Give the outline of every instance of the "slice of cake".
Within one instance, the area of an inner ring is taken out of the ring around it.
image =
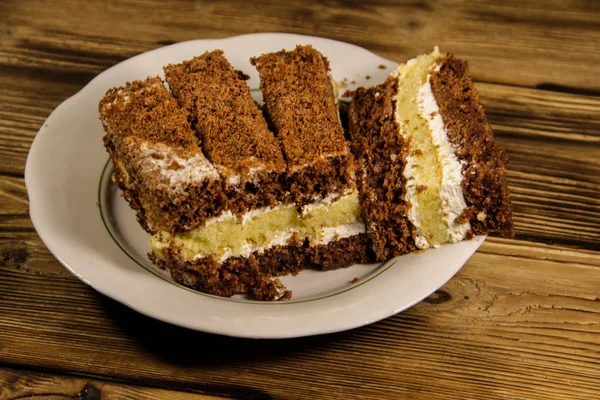
[[[290,190],[295,201],[300,204],[309,202],[332,195],[337,196],[342,192],[353,192],[355,189],[353,160],[340,123],[337,99],[329,72],[329,61],[320,53],[310,46],[297,46],[295,50],[264,54],[250,60],[259,72],[261,89],[263,94],[265,111],[269,121],[281,143],[288,166]]]
[[[274,137],[261,112],[251,98],[248,88],[224,57],[221,51],[213,51],[177,65],[165,67],[166,79],[177,101],[171,95],[158,78],[146,80],[144,89],[136,93],[136,102],[158,112],[154,92],[160,92],[169,108],[160,111],[161,118],[151,119],[144,107],[114,109],[111,117],[103,111],[102,119],[114,121],[104,127],[116,137],[127,137],[131,130],[129,126],[115,121],[141,121],[140,129],[145,137],[168,136],[177,132],[169,124],[165,125],[166,118],[177,119],[187,136],[185,150],[203,157],[200,165],[211,168],[215,188],[204,191],[206,198],[214,197],[215,205],[200,204],[208,210],[218,206],[210,216],[190,227],[177,225],[172,229],[152,228],[150,258],[173,277],[175,281],[203,292],[224,296],[245,293],[256,299],[269,300],[287,298],[291,295],[275,277],[310,268],[328,270],[368,261],[367,239],[361,218],[351,155],[336,114],[334,121],[337,129],[320,133],[319,139],[330,135],[339,146],[330,154],[323,150],[318,154],[328,162],[317,160],[309,153],[314,137],[303,135],[301,130],[288,132],[287,141],[297,146],[296,155],[312,162],[310,171],[303,175],[292,172],[280,137]],[[156,152],[182,152],[178,143],[165,141],[145,144],[152,161]],[[129,104],[132,98],[128,90],[118,88],[109,91],[102,104],[110,103]],[[136,160],[124,158],[107,147],[117,167],[134,168]],[[318,119],[323,107],[313,107],[305,111],[305,117]],[[303,184],[307,191],[301,201],[289,191]],[[335,104],[334,92],[327,90],[327,104]],[[305,180],[318,176],[316,183],[306,186]],[[151,182],[146,170],[142,170],[137,174]],[[130,191],[138,190],[135,181],[129,184]],[[328,191],[318,189],[322,182],[326,182]],[[175,215],[162,215],[165,219],[179,217]],[[339,179],[338,174],[346,174],[344,181]],[[329,174],[331,182],[322,180]]]
[[[287,193],[282,183],[286,168],[279,144],[267,125],[262,113],[252,99],[248,86],[233,68],[220,50],[215,50],[181,63],[165,67],[165,76],[170,88],[183,110],[188,114],[193,128],[200,139],[203,151],[219,172],[224,182],[224,189],[230,201],[230,210],[235,214],[240,214],[256,208],[276,205],[286,200]]]
[[[452,54],[441,54],[437,48],[432,53],[415,58],[400,66],[383,84],[369,88],[360,88],[355,92],[349,111],[349,131],[353,151],[359,164],[359,184],[362,212],[373,247],[378,259],[383,260],[418,249],[424,249],[495,231],[505,236],[512,236],[512,210],[506,183],[506,155],[496,141],[486,118],[468,71],[466,62],[456,59]]]
[[[295,273],[307,268],[326,270],[344,267],[357,263],[366,263],[369,259],[366,235],[358,232],[364,232],[364,225],[360,220],[360,208],[355,198],[346,198],[329,203],[313,204],[309,213],[299,212],[296,204],[285,204],[260,213],[248,212],[240,221],[227,216],[210,220],[202,227],[189,232],[183,232],[171,237],[156,235],[151,238],[152,260],[170,273],[175,281],[200,291],[222,296],[247,293],[252,298],[262,300],[274,300],[291,297],[291,292],[287,291],[280,281],[271,278]]]
[[[221,214],[226,206],[226,200],[222,191],[220,178],[216,170],[199,149],[196,136],[189,126],[186,115],[180,110],[175,100],[157,76],[143,81],[136,81],[119,88],[110,89],[100,103],[100,117],[106,132],[104,143],[115,165],[113,179],[124,192],[124,196],[135,211],[141,226],[150,233],[184,231],[196,228],[209,219]]]
[[[310,46],[298,46],[293,50],[263,54],[249,60],[259,71],[260,85],[264,100],[264,111],[271,126],[280,142],[287,165],[287,185],[294,201],[299,207],[299,218],[308,222],[316,214],[342,204],[348,217],[335,223],[327,222],[321,232],[322,239],[309,241],[320,245],[310,249],[309,263],[324,269],[332,269],[347,266],[352,262],[366,262],[364,226],[359,215],[360,208],[355,176],[355,165],[340,121],[335,82],[330,75],[328,60],[318,51]],[[341,251],[333,258],[330,249],[337,246]],[[336,244],[337,239],[343,240]]]

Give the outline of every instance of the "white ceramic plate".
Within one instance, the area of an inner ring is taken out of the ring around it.
[[[67,269],[98,291],[146,315],[174,324],[201,331],[240,337],[263,338],[295,337],[340,331],[368,324],[393,315],[417,303],[440,287],[457,272],[483,241],[483,237],[395,259],[385,264],[361,265],[330,272],[304,271],[295,277],[286,277],[282,280],[293,292],[293,300],[280,302],[259,302],[238,298],[225,299],[193,291],[175,283],[163,272],[148,261],[146,255],[149,250],[146,233],[139,227],[132,212],[109,178],[112,169],[102,143],[103,130],[98,117],[98,103],[108,88],[122,85],[126,82],[162,73],[163,65],[179,62],[213,49],[223,49],[231,64],[250,75],[249,87],[258,88],[257,72],[247,61],[252,56],[285,48],[290,49],[297,44],[311,44],[330,59],[333,77],[339,81],[346,79],[349,88],[382,82],[396,64],[357,46],[322,38],[285,34],[254,34],[217,40],[195,40],[161,48],[129,59],[100,74],[78,93],[61,104],[49,117],[36,136],[27,159],[25,179],[30,201],[30,214],[36,230],[48,248]],[[258,100],[261,92],[252,90]]]

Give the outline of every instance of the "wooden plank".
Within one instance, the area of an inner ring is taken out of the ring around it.
[[[600,98],[596,97],[566,94],[500,85],[480,83],[476,84],[486,107],[486,113],[498,137],[510,157],[509,170],[509,180],[515,212],[515,228],[518,236],[532,240],[573,245],[596,250],[600,249],[600,171]]]
[[[48,250],[32,229],[12,230],[7,232],[0,228],[0,265],[12,267],[22,271],[26,271],[33,274],[43,274],[56,275],[66,277],[71,275],[57,260]]]
[[[57,86],[56,82],[28,78],[22,79],[18,76],[8,76],[3,74],[0,66],[0,85],[3,89],[0,93],[0,161],[0,175],[6,175],[14,177],[23,177],[26,157],[34,137],[38,130],[54,108],[60,104],[69,94],[62,89],[58,95],[53,96],[48,94],[53,92]]]
[[[505,398],[556,399],[594,398],[600,390],[600,300],[600,253],[527,242],[490,238],[456,277],[431,297],[405,312],[376,324],[344,333],[282,341],[255,341],[222,337],[185,330],[156,321],[136,313],[96,293],[73,278],[24,270],[5,264],[0,269],[0,362],[87,375],[92,374],[162,387],[181,386],[194,390],[231,396],[255,394],[275,398],[301,398],[329,393],[331,398],[431,398],[443,394],[446,399],[464,399],[465,392],[473,399]]]
[[[22,215],[27,215],[28,207],[29,204],[23,178],[13,177],[9,176],[0,178],[0,202],[2,203],[2,207],[0,210],[0,216],[9,215],[13,216]]]
[[[353,43],[370,49],[389,59],[400,61],[429,50],[436,44],[469,60],[476,79],[481,81],[594,93],[600,91],[600,82],[594,78],[600,59],[597,44],[600,40],[598,3],[581,1],[567,2],[556,0],[546,2],[445,0],[434,2],[347,2],[326,6],[316,1],[279,4],[268,2],[259,6],[247,1],[209,2],[120,1],[90,2],[83,5],[77,0],[38,1],[2,2],[0,9],[5,27],[0,35],[0,66],[14,74],[42,74],[65,81],[77,79],[82,83],[105,68],[132,55],[171,43],[200,38],[216,38],[255,32],[289,32],[322,36]],[[116,27],[115,20],[124,21]]]
[[[177,391],[104,381],[102,380],[60,375],[13,369],[0,366],[0,399],[61,400],[69,399],[80,400],[135,400],[139,399],[156,400],[168,399],[179,400],[213,400],[224,399],[224,397],[194,393],[189,393]]]

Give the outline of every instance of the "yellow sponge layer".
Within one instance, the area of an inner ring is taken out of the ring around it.
[[[447,227],[443,217],[443,205],[440,197],[441,177],[441,169],[433,143],[428,123],[419,113],[417,101],[417,96],[421,87],[426,83],[430,67],[435,63],[437,54],[434,53],[420,56],[410,63],[401,65],[398,69],[398,94],[396,98],[396,118],[400,125],[403,135],[409,139],[410,145],[410,160],[412,157],[412,177],[416,186],[413,198],[408,200],[416,203],[416,209],[418,217],[417,227],[420,234],[433,246],[449,242],[449,236]]]

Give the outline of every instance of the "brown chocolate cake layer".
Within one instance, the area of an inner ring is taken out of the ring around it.
[[[274,300],[291,298],[292,293],[286,289],[280,281],[271,277],[295,274],[306,268],[328,270],[346,267],[356,263],[364,263],[372,261],[367,249],[367,235],[362,234],[321,245],[310,247],[306,244],[297,243],[284,246],[276,246],[260,254],[252,254],[248,257],[231,257],[220,263],[210,256],[191,261],[182,260],[176,250],[166,249],[160,258],[151,253],[149,257],[161,268],[166,270],[177,283],[210,294],[227,297],[237,294],[247,294],[252,298],[259,300]]]
[[[366,224],[375,254],[380,261],[416,250],[413,235],[413,227],[407,217],[410,205],[404,200],[404,194],[406,182],[403,171],[408,144],[398,133],[399,127],[395,120],[393,98],[397,91],[397,81],[389,77],[385,83],[369,88],[357,88],[349,108],[348,123],[352,151],[358,165],[357,176],[362,217]]]
[[[165,66],[165,76],[170,88],[181,106],[189,115],[192,125],[201,141],[203,151],[219,172],[224,183],[224,189],[229,199],[231,211],[237,214],[259,207],[275,205],[286,199],[286,192],[282,183],[286,167],[278,141],[269,130],[262,113],[252,99],[248,87],[224,56],[222,51],[215,50],[179,64]]]
[[[512,209],[506,179],[506,165],[508,157],[496,140],[486,117],[470,75],[467,62],[460,60],[450,54],[437,61],[441,66],[439,71],[432,73],[430,82],[432,90],[446,128],[448,137],[454,148],[457,158],[463,162],[463,193],[468,209],[461,217],[465,222],[469,221],[475,234],[485,234],[496,231],[507,237],[513,237]]]
[[[301,204],[354,186],[353,161],[339,119],[337,102],[329,74],[329,63],[323,55],[310,46],[297,46],[295,50],[264,54],[251,59],[251,63],[257,67],[261,81],[260,85],[265,103],[265,111],[270,123],[281,143],[288,166],[290,190],[295,201]]]
[[[225,199],[222,192],[220,179],[215,169],[204,156],[198,146],[198,141],[188,123],[186,117],[158,76],[141,81],[135,81],[122,87],[110,89],[101,101],[99,107],[100,115],[105,131],[104,144],[116,167],[113,179],[124,192],[124,196],[135,211],[142,227],[152,234],[161,231],[172,232],[190,230],[200,225],[207,219],[219,214],[225,206]]]
[[[309,268],[325,271],[333,270],[347,267],[354,264],[360,264],[374,262],[375,258],[369,246],[369,240],[366,234],[359,234],[346,238],[337,240],[324,245],[318,245],[307,248],[306,253],[306,262]]]

